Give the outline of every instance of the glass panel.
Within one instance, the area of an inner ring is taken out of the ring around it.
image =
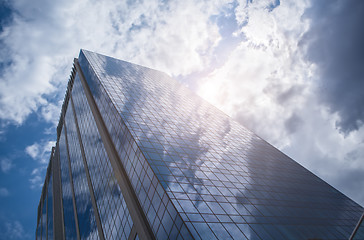
[[[80,235],[82,239],[98,239],[98,232],[96,224],[95,216],[92,205],[91,201],[90,192],[87,181],[86,174],[82,158],[76,126],[74,119],[73,111],[71,103],[69,104],[67,110],[65,119],[66,125],[68,144],[72,175],[75,193],[76,206],[79,225]]]
[[[72,94],[83,146],[95,196],[105,238],[108,239],[127,239],[130,233],[133,223],[131,218],[123,196],[114,174],[103,144],[90,108],[87,101],[82,85],[78,76],[77,76],[74,83]]]
[[[36,231],[36,240],[40,240],[41,238],[41,223],[38,222],[37,228]]]
[[[48,186],[47,199],[47,209],[48,207],[47,216],[47,222],[48,227],[47,229],[48,235],[48,239],[53,239],[53,200],[52,183],[53,181],[52,174],[50,174]]]
[[[77,236],[76,229],[76,225],[74,211],[72,195],[72,190],[71,188],[73,184],[70,179],[70,175],[68,155],[66,144],[65,133],[65,129],[63,128],[60,135],[59,144],[60,164],[61,172],[62,194],[64,221],[65,235],[66,239],[71,239]]]
[[[45,190],[45,195],[43,203],[42,212],[42,239],[46,239],[47,235],[47,199],[46,192]]]

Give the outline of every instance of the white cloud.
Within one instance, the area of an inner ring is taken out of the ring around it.
[[[1,197],[5,197],[9,195],[9,192],[6,188],[0,187],[0,195]]]
[[[5,131],[4,130],[0,130],[0,142],[5,141],[6,137],[5,139]]]
[[[300,20],[306,6],[297,6],[285,2],[271,12],[267,9],[271,1],[257,1],[248,5],[242,4],[235,9],[237,21],[243,25],[235,34],[244,35],[245,39],[234,49],[225,63],[200,82],[199,91],[200,95],[250,128],[258,131],[261,136],[268,139],[277,146],[282,147],[289,144],[289,133],[285,128],[285,124],[305,101],[306,96],[310,90],[310,66],[301,60],[297,42],[307,28],[307,23]]]
[[[59,101],[57,105],[52,103],[48,103],[48,104],[41,107],[41,114],[44,119],[48,122],[52,122],[55,125],[57,125],[59,120],[60,112],[63,100],[61,101]]]
[[[295,160],[361,204],[364,204],[364,194],[359,191],[364,183],[364,168],[362,164],[364,144],[364,127],[345,137],[338,131],[335,124],[339,119],[337,115],[330,113],[326,107],[321,103],[318,90],[318,83],[313,75],[316,71],[316,66],[306,61],[304,54],[305,50],[299,42],[310,27],[310,23],[306,19],[301,17],[308,6],[307,1],[286,1],[270,12],[268,7],[271,1],[256,1],[251,3],[239,5],[235,10],[237,22],[241,24],[235,35],[242,35],[244,39],[231,53],[226,62],[203,79],[199,84],[199,94],[231,116],[286,153]]]
[[[329,113],[328,110],[324,110],[313,96],[307,104],[309,107],[304,108],[300,114],[301,118],[305,118],[305,124],[300,126],[295,133],[290,138],[291,144],[281,149],[294,159],[335,187],[352,198],[359,203],[363,205],[364,201],[364,193],[357,189],[361,189],[364,183],[364,167],[361,160],[364,159],[364,126],[358,130],[345,137],[342,133],[335,128],[335,123],[339,117]]]
[[[37,161],[37,167],[33,169],[32,173],[30,174],[30,178],[29,180],[30,184],[30,188],[34,189],[39,188],[43,186],[44,177],[49,161],[52,148],[57,143],[54,141],[42,141],[39,143],[35,143],[25,148],[25,152],[35,160]]]
[[[37,161],[38,165],[37,167],[32,170],[31,176],[29,180],[30,182],[30,186],[32,189],[42,187],[44,179],[45,171],[48,165],[52,148],[53,147],[55,146],[56,142],[54,141],[42,141],[39,143],[35,143],[27,147],[26,146],[25,152],[35,160]]]
[[[5,222],[5,231],[0,233],[0,238],[3,239],[25,239],[30,238],[29,234],[25,232],[24,228],[20,221],[16,221],[9,221]]]
[[[44,181],[44,177],[46,172],[47,166],[48,165],[44,164],[38,167],[33,169],[31,173],[31,176],[29,180],[30,184],[30,188],[33,189],[37,189],[42,188]]]
[[[29,114],[41,108],[41,115],[48,121],[56,121],[58,117],[57,110],[59,104],[53,104],[48,101],[58,101],[63,95],[73,59],[81,48],[97,51],[120,58],[166,71],[174,75],[187,74],[202,69],[209,64],[213,48],[220,39],[217,25],[211,21],[210,15],[217,15],[222,7],[227,2],[221,0],[211,1],[167,1],[163,3],[158,1],[127,2],[123,1],[108,1],[98,2],[85,0],[77,1],[48,2],[41,0],[36,1],[16,1],[11,3],[14,10],[14,20],[12,24],[6,27],[0,37],[5,47],[0,50],[1,61],[11,63],[5,70],[0,80],[0,119],[21,124]]]
[[[30,186],[31,189],[37,189],[42,187],[43,185],[43,183],[44,179],[40,176],[45,174],[40,170],[44,170],[44,168],[38,168],[33,170],[31,178],[29,180],[31,185]],[[33,171],[36,170],[38,171]]]
[[[6,173],[7,172],[14,166],[11,160],[7,158],[2,158],[4,159],[1,159],[0,163],[0,167],[2,171],[2,172]]]
[[[39,143],[35,143],[25,148],[25,152],[35,160],[38,160],[39,162],[44,164],[48,162],[52,148],[55,144],[57,142],[53,141],[42,141]]]
[[[34,159],[36,159],[38,157],[39,153],[39,144],[37,143],[32,144],[34,145],[27,146],[25,150],[28,155],[30,156]]]

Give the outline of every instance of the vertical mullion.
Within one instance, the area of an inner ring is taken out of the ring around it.
[[[135,225],[133,224],[132,228],[128,237],[128,240],[134,240],[136,238],[137,232]]]
[[[355,235],[363,223],[364,221],[364,211],[356,226],[354,229],[354,230],[351,235],[349,239],[349,240],[353,240],[355,236]]]

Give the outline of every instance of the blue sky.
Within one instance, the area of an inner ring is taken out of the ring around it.
[[[364,27],[364,1],[306,0],[281,1],[277,0],[245,1],[215,0],[157,1],[100,1],[86,0],[74,1],[18,0],[12,1],[2,0],[0,7],[0,239],[34,239],[37,207],[51,149],[56,137],[56,126],[73,60],[78,54],[80,47],[163,71],[176,78],[210,102],[259,135],[310,170],[363,206],[364,202],[364,93]]]

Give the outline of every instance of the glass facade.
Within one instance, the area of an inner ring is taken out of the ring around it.
[[[52,180],[52,174],[49,175],[49,180],[47,192],[47,239],[53,239],[53,204],[52,197],[53,199],[52,190],[52,185],[53,187]]]
[[[77,127],[74,116],[74,112],[72,104],[69,104],[65,117],[65,121],[67,136],[71,170],[75,192],[76,208],[79,226],[80,235],[81,239],[97,239],[98,235],[95,216],[94,211],[91,200],[91,193],[89,192],[93,190],[89,188],[87,180],[86,171],[83,161],[80,143],[77,132]]]
[[[81,50],[70,80],[58,129],[57,150],[60,163],[60,170],[62,193],[63,238],[68,239],[147,239],[143,233],[145,229],[156,239],[348,239],[361,216],[363,208],[244,127],[165,74],[151,69],[87,51]],[[43,220],[54,216],[53,210],[46,206],[52,206],[52,188],[43,191],[36,233],[37,239],[54,238],[52,222]],[[45,185],[50,186],[56,182],[48,172]],[[127,177],[127,184],[121,184],[121,177]],[[130,199],[138,203],[135,208]]]
[[[82,54],[79,60],[89,86],[103,118],[110,133],[113,142],[135,191],[155,236],[159,239],[176,239],[180,236],[188,240],[191,236],[186,227],[163,188],[159,182],[151,167],[147,162],[129,130],[125,124],[121,116],[116,110],[105,91],[102,85],[100,85],[97,76]]]
[[[54,239],[53,228],[53,181],[51,169],[51,162],[48,167],[45,182],[42,190],[42,194],[38,208],[37,226],[36,233],[36,239]],[[54,152],[52,148],[51,160]]]
[[[101,222],[104,233],[106,239],[127,239],[130,233],[133,223],[119,186],[113,173],[111,165],[105,150],[103,144],[90,108],[87,103],[86,97],[82,88],[82,85],[78,76],[76,76],[72,92],[72,96],[74,104],[82,141],[86,159],[90,174],[93,188],[99,213],[101,218]]]
[[[61,177],[62,197],[63,207],[64,223],[64,227],[65,237],[68,239],[72,239],[72,237],[77,236],[75,214],[73,202],[73,191],[74,193],[73,183],[70,178],[69,164],[69,159],[68,150],[66,145],[65,128],[63,128],[59,139],[59,145],[60,163]]]

